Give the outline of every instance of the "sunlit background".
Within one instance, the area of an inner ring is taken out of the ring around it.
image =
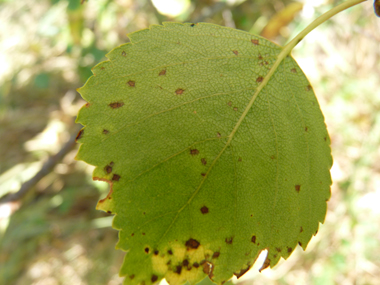
[[[322,0],[289,1],[269,0],[248,1],[240,0],[91,0],[87,1],[75,0],[0,0],[0,198],[18,191],[23,183],[36,175],[48,158],[58,152],[80,129],[74,122],[77,111],[85,103],[76,91],[89,77],[93,66],[106,59],[105,54],[113,48],[128,41],[127,34],[164,21],[209,22],[240,29],[265,36],[282,46],[315,18],[342,1]],[[258,272],[263,256],[249,273],[234,282],[248,284],[380,284],[380,22],[372,8],[373,1],[368,1],[336,16],[306,37],[294,50],[293,55],[311,82],[321,105],[331,137],[334,158],[332,194],[325,223],[304,252],[298,247],[287,261],[282,260],[275,268]],[[125,253],[114,249],[117,239],[117,231],[110,228],[112,216],[95,210],[96,201],[107,193],[108,184],[91,181],[92,167],[74,160],[77,148],[75,144],[19,201],[0,204],[0,284],[41,285],[70,284],[123,284],[117,273]]]

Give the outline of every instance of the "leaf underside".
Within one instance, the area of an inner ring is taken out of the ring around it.
[[[124,284],[153,284],[164,278],[171,284],[197,283],[207,276],[217,284],[221,284],[235,275],[240,277],[251,267],[261,251],[267,248],[268,254],[262,268],[273,267],[281,257],[287,259],[298,244],[305,248],[326,215],[326,202],[330,196],[330,170],[332,163],[329,138],[321,111],[313,90],[304,74],[291,56],[285,57],[273,73],[268,75],[282,48],[267,40],[245,32],[210,24],[190,24],[166,23],[162,26],[156,25],[129,35],[131,42],[116,48],[107,55],[109,59],[93,68],[93,75],[79,91],[88,103],[80,110],[77,121],[86,127],[77,135],[81,146],[76,158],[95,166],[93,179],[110,182],[111,190],[107,197],[98,203],[98,208],[116,215],[112,226],[120,231],[117,247],[127,252],[120,273],[125,279]]]

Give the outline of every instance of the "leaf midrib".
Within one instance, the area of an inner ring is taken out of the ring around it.
[[[244,120],[248,113],[252,107],[256,99],[263,89],[267,84],[285,57],[289,55],[293,47],[287,46],[281,49],[283,50],[278,54],[277,59],[267,74],[257,88],[256,91],[249,102],[232,131],[227,137],[229,138],[225,145],[215,159],[214,159],[206,173],[206,174],[193,194],[189,199],[178,211],[172,222],[167,229],[158,242],[159,243],[166,235],[170,230],[177,219],[179,215],[191,202],[199,192],[201,189],[208,176],[208,175],[224,152],[229,146],[235,134]]]

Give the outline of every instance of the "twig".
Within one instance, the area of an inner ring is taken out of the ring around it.
[[[63,146],[59,152],[54,155],[49,157],[48,159],[43,165],[40,171],[38,171],[34,177],[22,184],[20,189],[16,192],[8,195],[0,199],[0,204],[4,204],[6,203],[20,200],[29,191],[44,177],[52,171],[56,164],[60,162],[67,153],[75,146],[76,134],[71,136],[69,140]]]

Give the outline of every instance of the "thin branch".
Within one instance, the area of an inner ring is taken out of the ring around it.
[[[18,201],[23,197],[44,177],[52,171],[56,164],[58,164],[69,151],[73,149],[76,143],[75,142],[77,134],[73,134],[70,138],[63,146],[59,152],[54,155],[49,157],[48,159],[43,165],[40,171],[38,171],[34,177],[22,184],[20,189],[16,192],[8,195],[0,199],[0,204],[4,204],[10,202]]]

